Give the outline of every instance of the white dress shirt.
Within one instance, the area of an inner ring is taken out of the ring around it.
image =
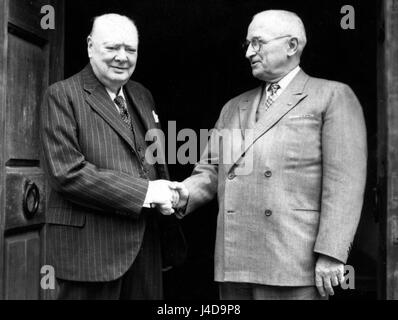
[[[276,98],[275,98],[276,100],[279,96],[287,87],[293,79],[301,69],[300,66],[297,66],[296,68],[291,71],[280,80],[276,83],[278,83],[280,87],[276,93]],[[268,91],[268,89],[272,83],[267,83],[265,92],[266,94],[266,99],[268,98],[268,94],[270,94]]]

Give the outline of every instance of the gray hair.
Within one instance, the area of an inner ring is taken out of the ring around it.
[[[297,14],[293,12],[282,10],[267,10],[254,15],[252,21],[255,19],[275,19],[277,22],[277,29],[280,35],[290,35],[298,39],[298,54],[300,57],[306,45],[307,40],[305,28],[303,22]]]
[[[96,16],[91,19],[92,23],[92,27],[89,35],[90,37],[92,36],[97,22],[103,19],[123,19],[131,23],[134,27],[137,33],[137,37],[139,35],[138,33],[138,29],[134,20],[131,18],[127,16],[114,13],[107,13],[109,14],[105,14],[98,16]]]

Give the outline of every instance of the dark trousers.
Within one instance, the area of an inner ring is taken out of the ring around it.
[[[125,274],[120,278],[116,280],[107,282],[81,282],[58,279],[57,299],[62,300],[159,300],[163,298],[160,243],[158,226],[151,216],[147,221],[143,242],[139,253],[131,266]]]

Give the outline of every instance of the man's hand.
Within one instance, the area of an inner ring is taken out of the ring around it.
[[[171,209],[175,209],[177,210],[172,210],[176,215],[178,218],[182,218],[182,216],[178,214],[180,210],[184,210],[187,204],[189,196],[189,192],[188,190],[183,183],[177,182],[171,182],[169,186],[172,190],[173,194],[172,208],[170,208],[168,204],[164,205],[159,205],[158,208],[161,213],[166,214],[171,214]]]
[[[177,191],[179,195],[179,201],[173,207],[177,209],[181,209],[186,207],[188,200],[189,196],[189,192],[185,185],[182,183],[178,182],[174,182],[173,186],[173,190]]]
[[[179,200],[177,204],[173,207],[177,210],[175,210],[175,216],[181,220],[184,216],[189,197],[189,191],[183,183],[175,182],[174,186],[175,188],[174,190],[178,191],[179,196]]]
[[[162,214],[166,215],[170,215],[174,213],[173,205],[176,205],[179,201],[179,196],[177,191],[173,190],[173,182],[165,180],[157,180],[155,181],[149,181],[147,195],[145,200],[145,204],[149,204],[156,207]]]
[[[187,204],[189,196],[189,192],[188,190],[183,183],[177,182],[171,182],[169,186],[175,194],[174,195],[172,203],[172,209],[169,204],[162,204],[157,206],[158,209],[162,214],[167,215],[174,213],[175,213],[177,217],[181,219],[183,217],[179,213],[180,210],[184,210]]]
[[[316,263],[315,270],[315,283],[319,293],[323,297],[327,296],[325,294],[334,295],[334,291],[332,286],[337,286],[344,282],[344,264],[337,260],[333,258],[324,255],[320,255]]]

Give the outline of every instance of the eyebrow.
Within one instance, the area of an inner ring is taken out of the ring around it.
[[[110,42],[103,42],[102,44],[106,46],[124,46],[128,48],[135,48],[139,45],[138,44],[135,46],[124,43]]]
[[[260,36],[255,36],[253,37],[249,40],[250,39],[246,39],[246,41],[252,41],[254,39],[265,41],[267,40],[265,40]]]

